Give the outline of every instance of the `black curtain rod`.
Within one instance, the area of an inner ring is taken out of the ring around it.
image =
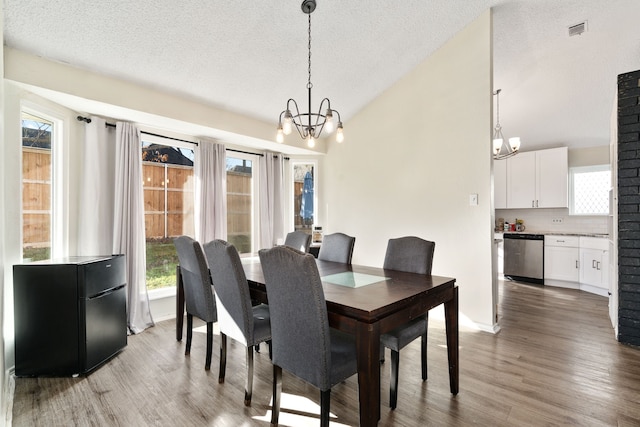
[[[162,135],[144,131],[141,131],[142,134],[173,140],[198,145],[198,142],[189,141],[177,138]],[[228,148],[226,148],[226,151],[236,152],[250,155],[254,155],[264,157],[264,154],[245,151]],[[83,121],[87,123],[91,123],[91,119],[86,117],[81,116],[77,116],[77,121]],[[105,125],[109,127],[116,127],[116,125],[111,123],[105,122]],[[290,160],[290,157],[283,157],[284,160]],[[277,158],[277,156],[275,155],[272,157]]]

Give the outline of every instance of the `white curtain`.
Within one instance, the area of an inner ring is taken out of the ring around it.
[[[117,121],[116,128],[115,153],[115,192],[113,216],[114,220],[113,231],[113,254],[126,254],[127,266],[127,313],[129,330],[133,333],[138,333],[149,327],[154,325],[149,308],[149,302],[146,287],[146,267],[144,203],[142,180],[142,168],[140,134],[134,125]]]
[[[201,139],[198,143],[194,166],[195,172],[195,227],[196,239],[203,244],[215,239],[227,240],[227,210],[226,187],[226,153],[224,145],[211,140]]]
[[[83,256],[108,255],[112,254],[113,228],[114,191],[113,185],[115,170],[115,135],[113,127],[107,127],[104,119],[97,117],[91,117],[91,123],[85,124],[85,139],[83,148],[82,175],[80,183],[79,218],[77,248],[77,255]]]
[[[260,195],[260,248],[270,248],[277,244],[284,239],[285,232],[284,227],[284,159],[282,153],[275,153],[266,151],[260,161],[260,187],[259,191]]]

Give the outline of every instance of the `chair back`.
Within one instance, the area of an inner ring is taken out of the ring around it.
[[[355,238],[342,233],[336,233],[324,236],[318,255],[318,259],[320,260],[344,263],[351,264],[352,256],[355,242]]]
[[[204,244],[204,250],[208,263],[216,297],[218,316],[218,323],[221,331],[235,340],[245,345],[249,342],[253,342],[254,321],[249,289],[247,281],[238,252],[234,246],[223,240],[214,240]]]
[[[259,255],[264,275],[271,318],[272,348],[272,363],[292,373],[322,390],[330,389],[331,351],[331,342],[326,303],[319,273],[313,256],[285,246],[278,246],[271,249],[260,250]]]
[[[383,268],[393,270],[429,275],[431,274],[435,244],[436,243],[412,236],[389,239],[385,258]]]
[[[284,245],[298,250],[304,252],[309,252],[309,248],[311,243],[311,235],[300,231],[295,231],[287,234],[285,240]]]
[[[181,236],[173,240],[176,248],[180,265],[180,270],[183,282],[186,307],[186,312],[208,322],[213,322],[217,321],[217,315],[215,301],[211,284],[207,263],[201,247],[200,243],[188,236]]]

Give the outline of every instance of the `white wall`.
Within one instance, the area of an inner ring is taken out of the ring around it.
[[[609,156],[610,146],[605,144],[604,146],[600,146],[577,149],[569,149],[568,154],[568,161],[569,167],[574,167],[609,164],[610,162]]]
[[[492,86],[491,11],[486,11],[434,54],[372,102],[345,124],[345,140],[343,144],[329,143],[321,180],[325,196],[321,201],[322,222],[326,228],[356,236],[353,263],[379,266],[383,263],[388,238],[415,235],[436,242],[433,270],[434,274],[455,277],[460,288],[460,313],[486,329],[494,328],[494,318],[492,255],[493,239],[491,161]],[[478,194],[479,206],[469,206],[469,196],[473,193]]]
[[[225,143],[238,144],[291,153],[296,152],[311,154],[325,152],[325,141],[319,140],[314,149],[302,148],[298,138],[285,138],[284,144],[275,143],[278,112],[274,113],[274,122],[266,122],[221,109],[214,106],[161,91],[156,88],[146,87],[41,58],[15,49],[4,47],[5,78],[26,85],[33,91],[79,112],[99,115],[109,118],[118,119],[194,136],[210,136]]]
[[[62,216],[61,225],[63,229],[64,251],[73,255],[75,250],[79,175],[82,150],[82,126],[75,118],[75,112],[30,93],[5,80],[2,86],[4,93],[4,110],[3,118],[5,122],[3,129],[2,178],[5,182],[2,208],[4,231],[2,235],[2,244],[4,249],[3,260],[5,266],[3,291],[4,297],[2,314],[3,322],[4,363],[5,370],[14,365],[13,291],[12,265],[20,263],[22,254],[21,181],[21,126],[20,117],[22,105],[34,108],[61,121],[65,137],[55,149],[62,149],[65,167],[61,174],[62,182],[57,184],[62,186]]]
[[[11,394],[5,363],[5,346],[3,338],[0,343],[0,425],[5,426],[7,415],[10,411],[8,400]],[[4,331],[4,306],[5,304],[4,281],[5,263],[4,257],[5,251],[4,246],[4,239],[0,239],[0,331]],[[0,236],[5,236],[4,217],[5,204],[4,193],[4,187],[5,183],[4,174],[0,172]],[[3,22],[4,14],[0,13],[0,71],[4,77],[4,71],[3,51],[4,47],[3,32]],[[4,85],[0,83],[0,129],[5,129],[4,118]],[[4,135],[0,134],[0,159],[6,159],[4,150],[5,144]],[[2,334],[4,339],[4,332]]]

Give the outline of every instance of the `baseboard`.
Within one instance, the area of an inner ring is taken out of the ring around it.
[[[580,284],[577,282],[568,281],[553,279],[545,278],[544,281],[545,286],[549,286],[565,288],[570,289],[580,289]]]
[[[486,332],[494,334],[497,334],[500,330],[501,329],[499,324],[490,325],[475,323],[476,327],[480,330]]]
[[[580,290],[587,292],[609,298],[609,294],[608,289],[606,289],[590,285],[584,284],[580,284]]]
[[[13,404],[15,388],[15,367],[12,367],[5,372],[5,380],[3,386],[3,391],[4,399],[2,399],[3,405],[2,412],[3,416],[2,417],[3,425],[8,426],[12,426],[12,416]]]

